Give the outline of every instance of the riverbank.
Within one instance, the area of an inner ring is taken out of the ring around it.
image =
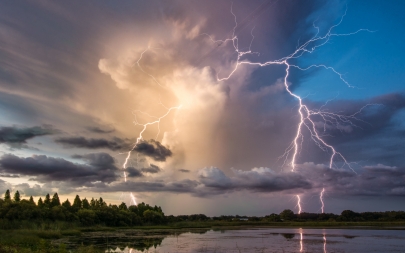
[[[56,252],[61,253],[68,252],[69,248],[71,252],[84,253],[102,252],[91,245],[83,245],[82,237],[91,238],[91,233],[95,233],[99,234],[103,233],[109,235],[111,242],[123,236],[119,234],[131,233],[136,235],[152,237],[156,235],[179,234],[187,232],[202,233],[211,230],[215,231],[238,230],[257,228],[316,228],[320,229],[325,228],[331,229],[336,228],[343,229],[375,229],[398,230],[405,230],[405,222],[301,222],[267,222],[233,221],[230,222],[218,221],[192,222],[186,221],[163,225],[158,225],[123,227],[117,227],[95,226],[87,227],[54,223],[54,226],[35,226],[37,228],[25,229],[18,226],[8,229],[0,229],[0,252],[10,253],[13,252],[31,252],[52,253]],[[141,247],[147,247],[151,244],[158,243],[159,237],[156,237],[158,240],[146,241]],[[72,244],[77,245],[72,252]],[[70,240],[74,243],[69,244]]]

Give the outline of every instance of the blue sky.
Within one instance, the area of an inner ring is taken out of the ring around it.
[[[326,71],[320,71],[301,85],[298,91],[301,94],[312,94],[316,90],[316,95],[311,95],[311,99],[320,100],[326,100],[338,96],[345,99],[366,99],[383,94],[395,92],[404,92],[405,88],[404,79],[405,57],[403,47],[405,40],[404,28],[405,18],[403,12],[405,5],[404,1],[347,1],[347,13],[341,25],[334,30],[338,33],[352,32],[362,28],[376,32],[362,32],[353,36],[335,38],[327,45],[305,59],[304,62],[315,63],[324,63],[335,68],[344,75],[348,82],[359,89],[347,89],[340,80]]]

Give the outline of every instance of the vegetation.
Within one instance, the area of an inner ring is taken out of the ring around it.
[[[35,204],[32,196],[27,200],[22,198],[17,190],[12,197],[8,189],[4,194],[4,198],[0,198],[0,253],[17,252],[42,252],[46,253],[63,252],[101,252],[98,248],[82,246],[67,250],[67,245],[55,241],[65,237],[77,237],[86,232],[115,230],[115,227],[125,228],[150,229],[197,228],[216,228],[246,226],[287,226],[298,227],[313,226],[332,227],[357,225],[368,226],[382,226],[405,225],[405,211],[369,212],[358,213],[350,210],[345,210],[339,215],[331,213],[306,213],[296,214],[292,211],[287,209],[278,214],[273,213],[263,217],[252,217],[235,215],[208,217],[203,214],[181,215],[176,216],[170,215],[166,217],[161,208],[143,203],[128,206],[124,203],[117,205],[108,205],[102,198],[87,200],[86,198],[81,199],[77,194],[72,204],[68,199],[61,204],[58,194],[54,193],[52,197],[48,194],[42,199],[41,197]],[[147,241],[138,247],[146,248],[150,245],[160,244],[158,241]]]
[[[77,194],[72,205],[68,199],[65,202],[61,203],[56,192],[51,199],[48,193],[44,199],[40,198],[36,204],[31,196],[29,200],[21,200],[19,192],[15,192],[13,200],[11,200],[9,189],[7,190],[4,199],[0,199],[0,227],[4,229],[13,229],[17,223],[19,226],[31,224],[28,228],[42,226],[46,226],[46,224],[58,222],[61,224],[64,222],[78,226],[93,226],[97,225],[104,226],[118,226],[122,227],[129,226],[162,224],[165,220],[165,216],[161,208],[156,206],[153,207],[145,203],[141,203],[135,206],[127,206],[124,202],[119,205],[107,205],[102,198],[96,199],[92,198],[89,202],[85,197],[82,201]]]

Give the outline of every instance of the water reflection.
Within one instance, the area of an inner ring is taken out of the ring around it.
[[[289,239],[293,239],[295,236],[295,234],[291,233],[283,233],[281,234],[284,238]]]
[[[176,252],[180,253],[209,252],[225,253],[230,252],[322,252],[398,252],[405,248],[405,230],[377,230],[343,229],[302,229],[280,228],[267,228],[263,229],[205,230],[128,230],[112,232],[101,232],[85,233],[79,238],[71,238],[70,243],[71,248],[81,244],[87,245],[92,244],[109,252],[142,253],[149,252]]]
[[[303,234],[301,230],[303,229],[300,229],[300,252],[303,252]]]

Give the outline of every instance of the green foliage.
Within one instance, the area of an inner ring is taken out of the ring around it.
[[[66,208],[68,210],[72,209],[71,208],[71,204],[69,200],[67,199],[66,201],[62,203],[62,206]]]
[[[48,193],[45,197],[44,202],[43,202],[45,207],[48,208],[50,207],[51,203],[50,195]]]
[[[15,202],[19,202],[21,200],[19,191],[16,191],[14,195],[14,200]]]
[[[7,189],[5,193],[5,195],[4,200],[7,201],[11,201],[11,198],[10,191]]]
[[[44,205],[42,198],[40,197],[37,204],[38,206],[38,207],[42,208]]]
[[[82,209],[82,202],[79,196],[80,195],[76,195],[76,197],[75,198],[72,206],[73,210],[78,211],[81,207]]]
[[[91,208],[90,207],[90,205],[87,199],[86,198],[82,200],[82,208],[87,209]]]
[[[60,206],[61,205],[59,197],[57,193],[55,193],[52,198],[50,205],[50,207]]]
[[[143,203],[137,206],[131,206],[127,207],[125,203],[121,203],[119,206],[113,205],[108,206],[102,198],[96,199],[92,198],[90,202],[86,199],[81,200],[77,194],[72,205],[68,199],[61,205],[58,194],[56,192],[51,199],[48,193],[43,202],[41,197],[36,205],[32,197],[28,200],[12,201],[7,201],[0,199],[0,227],[7,229],[12,229],[16,227],[38,228],[45,229],[51,224],[59,224],[56,222],[71,222],[71,224],[78,223],[83,226],[105,225],[106,226],[133,226],[145,224],[162,224],[167,221],[161,208],[156,206],[153,207],[147,204]],[[9,194],[9,191],[5,194]]]
[[[295,216],[292,210],[288,209],[283,210],[280,214],[280,218],[284,220],[292,220],[296,217]]]

